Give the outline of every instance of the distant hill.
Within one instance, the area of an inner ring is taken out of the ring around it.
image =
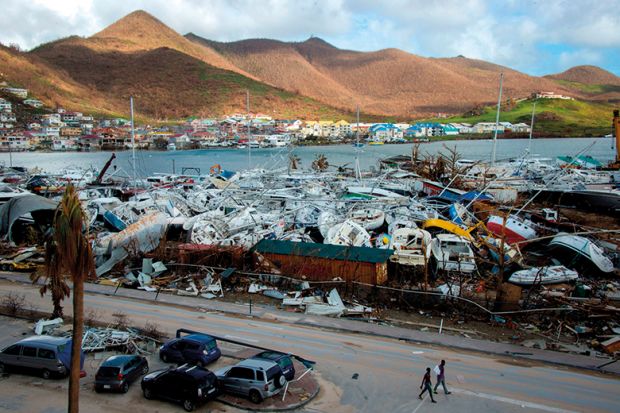
[[[252,39],[226,43],[210,41],[189,33],[186,38],[197,44],[207,46],[218,52],[241,69],[268,83],[290,91],[303,94],[333,105],[352,108],[358,103],[364,112],[409,117],[442,112],[453,113],[463,112],[478,104],[492,102],[497,98],[500,71],[505,73],[504,94],[514,97],[526,97],[537,91],[550,89],[562,93],[579,95],[574,90],[559,86],[551,80],[527,75],[502,66],[463,57],[438,59],[421,57],[396,49],[386,49],[373,52],[362,52],[339,49],[319,38],[311,38],[303,42],[283,42],[265,39]]]
[[[561,73],[544,76],[546,78],[571,82],[576,82],[588,85],[616,85],[620,86],[620,78],[612,73],[596,66],[586,65],[573,67]]]
[[[235,67],[222,56],[208,47],[192,43],[147,13],[140,10],[127,16],[89,38],[71,37],[42,45],[29,54],[64,72],[74,81],[91,89],[108,100],[115,111],[126,112],[129,95],[135,96],[137,112],[144,116],[156,119],[179,119],[193,115],[212,116],[235,112],[246,112],[246,90],[250,91],[251,111],[290,117],[304,117],[329,116],[335,118],[347,117],[351,120],[352,114],[258,81]]]
[[[476,106],[491,105],[497,100],[499,73],[504,72],[504,97],[525,98],[538,91],[552,91],[581,99],[607,101],[620,96],[618,77],[593,66],[575,68],[561,74],[544,77],[531,76],[499,65],[460,56],[452,58],[426,58],[396,49],[363,52],[340,49],[316,37],[300,42],[284,42],[266,39],[251,39],[228,43],[211,41],[192,33],[182,36],[145,11],[135,11],[90,37],[73,36],[45,44],[25,53],[2,47],[0,51],[0,70],[11,83],[28,88],[48,105],[93,112],[126,115],[129,95],[135,96],[138,115],[150,119],[177,119],[192,115],[212,116],[245,111],[245,92],[250,91],[251,110],[281,117],[299,117],[307,119],[352,119],[356,106],[360,106],[363,119],[407,119],[437,115],[465,113]]]

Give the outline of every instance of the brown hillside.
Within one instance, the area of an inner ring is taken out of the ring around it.
[[[265,39],[257,39],[228,43],[222,43],[205,40],[190,33],[186,37],[192,41],[210,47],[224,55],[227,59],[243,70],[252,74],[262,81],[292,92],[312,97],[339,107],[354,108],[361,98],[355,93],[351,91],[314,67],[289,43]]]
[[[547,78],[591,85],[620,85],[620,78],[612,73],[596,66],[585,65],[581,66],[576,66],[561,73],[544,76]]]
[[[74,81],[67,73],[52,66],[38,57],[15,51],[0,44],[0,67],[2,77],[13,85],[21,86],[29,89],[29,93],[43,102],[50,107],[62,106],[68,109],[81,110],[92,112],[114,112],[114,105],[94,90]]]
[[[580,93],[563,87],[550,80],[531,76],[503,67],[482,61],[463,58],[437,59],[420,57],[397,49],[387,49],[374,52],[361,52],[339,49],[318,38],[311,38],[301,43],[289,43],[263,39],[252,39],[229,43],[211,42],[191,34],[186,37],[196,43],[208,46],[219,52],[236,65],[257,78],[276,86],[312,97],[335,106],[353,108],[358,103],[364,112],[388,115],[410,116],[423,115],[440,112],[459,113],[481,103],[491,103],[497,99],[499,74],[502,70],[505,75],[504,96],[516,98],[529,96],[533,91],[552,90],[567,94],[576,95]]]
[[[108,53],[113,51],[124,52],[134,52],[151,50],[165,47],[182,52],[213,66],[241,73],[247,76],[252,76],[244,73],[216,52],[206,46],[192,43],[147,12],[138,10],[122,18],[101,31],[86,39],[75,36],[46,44],[32,50],[35,54],[47,58],[51,55],[58,54],[53,50],[61,46],[66,50],[66,46],[86,47],[98,52]]]
[[[135,97],[138,113],[158,119],[177,119],[194,115],[211,116],[234,112],[245,111],[245,90],[251,91],[251,107],[253,111],[299,117],[303,116],[311,118],[315,112],[336,116],[343,115],[309,99],[300,97],[253,80],[237,73],[212,66],[194,57],[174,49],[165,47],[141,51],[131,51],[123,52],[116,50],[106,52],[70,42],[61,42],[50,48],[44,48],[36,53],[71,75],[76,82],[90,87],[114,102],[118,106],[125,107],[130,95]]]

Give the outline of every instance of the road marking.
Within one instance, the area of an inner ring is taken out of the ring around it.
[[[427,396],[425,395],[421,401],[419,402],[418,406],[414,409],[412,413],[416,413],[418,411],[425,401]]]
[[[261,341],[253,339],[242,337],[244,338],[240,337],[231,335],[225,335],[224,338],[237,340],[240,341],[244,341],[256,343],[260,342]]]
[[[498,396],[466,390],[451,388],[452,393],[455,393],[473,396],[477,397],[506,403],[520,406],[523,408],[536,409],[554,413],[578,413],[578,412],[570,410],[558,408],[553,407],[531,402],[524,401]]]
[[[262,325],[254,323],[248,323],[249,326],[264,328],[268,328],[282,331],[285,328],[273,326],[266,323]]]
[[[415,355],[423,354],[425,352],[423,351],[413,351],[411,352]]]

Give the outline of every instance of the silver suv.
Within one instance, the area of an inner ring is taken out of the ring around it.
[[[242,361],[235,365],[226,367],[215,372],[217,376],[222,390],[226,392],[239,394],[249,398],[253,403],[259,403],[264,399],[272,396],[280,392],[287,382],[279,365],[273,361],[252,359],[248,359]]]
[[[24,339],[4,349],[0,353],[0,375],[10,368],[18,368],[24,370],[34,371],[40,373],[43,378],[48,379],[55,375],[63,376],[68,374],[71,363],[71,339],[58,337],[46,336],[34,336]],[[83,362],[83,353],[81,356]]]

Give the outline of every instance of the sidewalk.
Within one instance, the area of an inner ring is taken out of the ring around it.
[[[564,366],[620,375],[620,362],[613,363],[600,369],[596,367],[610,360],[590,356],[578,355],[523,347],[518,345],[494,342],[457,336],[446,335],[392,326],[387,326],[345,319],[306,315],[301,313],[291,313],[253,304],[251,315],[257,318],[293,324],[323,328],[351,333],[359,333],[401,340],[410,342],[435,345],[502,356],[518,358]],[[205,299],[200,297],[190,297],[156,293],[139,290],[120,288],[115,292],[116,288],[97,284],[85,283],[85,292],[147,301],[209,311],[214,311],[242,316],[250,315],[249,304],[238,304]],[[30,284],[28,276],[24,274],[0,272],[0,279]]]

